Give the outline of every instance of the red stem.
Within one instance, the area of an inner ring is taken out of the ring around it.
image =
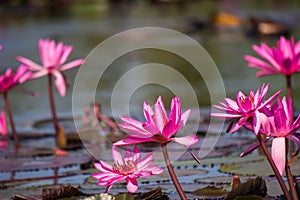
[[[285,184],[272,158],[267,148],[265,143],[263,141],[260,134],[259,135],[258,133],[257,138],[264,153],[267,158],[268,162],[270,163],[271,167],[272,168],[277,179],[284,194],[287,200],[292,200]]]
[[[59,126],[56,113],[54,98],[53,90],[52,85],[52,75],[50,74],[48,74],[48,85],[49,97],[51,110],[53,122],[54,127],[56,136],[57,139],[59,132]]]
[[[288,97],[292,98],[292,86],[291,77],[289,74],[287,77],[286,75],[286,79],[287,93]]]
[[[19,149],[20,148],[20,144],[18,138],[18,136],[16,130],[14,121],[11,110],[10,104],[8,99],[7,92],[4,92],[3,94],[5,103],[9,118],[12,132],[15,144],[15,149]]]
[[[175,173],[172,165],[169,158],[166,146],[167,144],[168,143],[165,143],[161,144],[163,154],[166,165],[174,185],[175,185],[175,187],[179,195],[182,200],[186,200],[187,198],[179,182]]]
[[[294,184],[293,176],[291,171],[290,166],[286,165],[285,170],[287,177],[287,178],[289,185],[292,197],[294,200],[298,199],[296,190]],[[288,143],[290,142],[286,139],[286,151],[287,155],[286,156],[286,161],[288,158],[288,153],[292,154],[291,155],[295,152],[295,148],[296,148],[294,143],[292,142]],[[287,93],[288,97],[292,99],[292,84],[291,77],[289,74],[287,77],[286,75],[286,79]],[[294,110],[293,108],[292,110]]]

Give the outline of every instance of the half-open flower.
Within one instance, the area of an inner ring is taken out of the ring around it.
[[[259,59],[253,56],[247,55],[245,57],[246,61],[248,61],[248,66],[257,68],[262,70],[257,72],[257,76],[262,76],[274,74],[282,74],[286,76],[289,76],[300,71],[300,40],[295,44],[293,36],[289,41],[284,36],[281,36],[278,42],[278,47],[271,47],[271,48],[264,43],[261,43],[261,46],[253,45],[253,50],[263,59]]]
[[[143,158],[141,158],[140,150],[135,146],[133,152],[127,149],[123,157],[118,151],[117,147],[113,146],[112,149],[112,157],[114,161],[114,165],[111,165],[101,160],[100,159],[99,163],[95,163],[95,167],[101,172],[91,175],[95,178],[99,180],[98,185],[108,186],[107,187],[105,192],[107,193],[110,189],[114,183],[119,182],[126,180],[127,188],[129,192],[134,193],[138,190],[138,184],[136,179],[140,177],[149,177],[150,175],[154,175],[162,173],[163,169],[159,168],[158,165],[150,165],[153,157],[153,153],[149,153]]]
[[[120,117],[125,122],[122,124],[119,126],[132,133],[125,139],[114,143],[114,145],[121,146],[131,145],[139,143],[150,142],[156,142],[162,144],[167,143],[173,141],[188,147],[198,142],[198,136],[173,137],[182,127],[184,127],[190,114],[191,110],[188,110],[181,115],[181,109],[180,100],[178,97],[174,97],[171,102],[171,111],[169,117],[166,111],[161,97],[159,97],[155,105],[155,110],[146,102],[144,102],[144,115],[147,121],[145,122],[140,122],[134,119],[127,117]]]
[[[11,68],[8,68],[3,75],[0,75],[0,92],[2,93],[6,92],[10,89],[18,85],[23,83],[30,78],[30,77],[32,73],[29,70],[28,72],[28,67],[21,65],[13,74],[13,72]]]
[[[84,63],[84,59],[78,59],[66,64],[65,63],[74,47],[65,45],[61,42],[56,44],[54,40],[44,39],[46,40],[40,39],[39,42],[39,47],[40,55],[42,63],[42,66],[26,58],[18,56],[16,59],[26,66],[28,66],[31,71],[36,72],[32,75],[31,79],[38,78],[46,75],[51,74],[55,77],[55,83],[59,93],[61,96],[65,96],[66,92],[66,87],[67,83],[65,78],[61,71],[64,71],[76,67]]]
[[[239,91],[236,96],[236,101],[229,98],[225,98],[226,103],[220,102],[221,106],[214,105],[213,107],[217,109],[226,112],[224,113],[212,113],[211,116],[223,118],[228,118],[235,119],[236,124],[229,132],[233,133],[245,124],[250,119],[255,134],[259,134],[258,133],[261,127],[261,125],[265,123],[266,118],[265,114],[261,112],[265,107],[271,104],[274,100],[282,91],[277,92],[265,101],[264,100],[270,85],[269,84],[265,85],[264,83],[260,91],[259,88],[255,93],[251,90],[248,96],[243,93]]]
[[[286,160],[286,138],[294,141],[300,148],[300,136],[296,132],[300,127],[300,114],[297,118],[293,123],[293,116],[292,101],[290,97],[287,102],[285,97],[281,98],[283,99],[278,98],[278,102],[275,103],[267,109],[265,110],[269,126],[268,128],[261,127],[260,132],[267,135],[266,141],[273,138],[272,143],[271,152],[272,158],[281,176],[285,170]],[[259,142],[249,146],[240,156],[244,156],[251,152],[259,146]]]

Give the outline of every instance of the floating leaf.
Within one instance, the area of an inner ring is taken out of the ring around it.
[[[255,195],[263,197],[267,195],[267,188],[265,180],[264,180],[260,177],[255,178],[257,179],[251,179],[246,182],[239,185],[237,187],[227,194],[225,200],[231,200],[236,198],[237,197],[242,197],[250,195]]]

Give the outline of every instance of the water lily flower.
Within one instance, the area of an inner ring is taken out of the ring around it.
[[[247,97],[243,92],[239,91],[236,96],[236,101],[229,98],[225,98],[226,103],[220,102],[222,106],[214,105],[213,107],[219,110],[227,112],[225,113],[212,113],[211,116],[223,118],[227,118],[236,119],[237,122],[233,128],[231,128],[230,133],[234,133],[236,131],[241,127],[246,124],[247,120],[251,120],[254,132],[257,135],[262,125],[266,123],[267,118],[264,113],[261,112],[265,107],[271,104],[274,100],[281,92],[280,90],[274,94],[264,102],[263,101],[266,95],[270,85],[268,83],[267,85],[263,84],[260,90],[258,89],[255,94],[252,90]]]
[[[18,85],[23,83],[30,78],[30,77],[32,73],[29,70],[28,72],[28,67],[21,65],[16,71],[14,74],[11,68],[8,68],[3,75],[0,75],[0,92],[2,93],[6,92],[10,89]]]
[[[277,103],[272,106],[273,117],[269,117],[270,121],[271,129],[271,134],[270,134],[273,138],[271,150],[271,154],[280,174],[282,175],[285,169],[286,161],[286,138],[287,138],[293,141],[300,147],[300,143],[299,138],[295,135],[296,131],[300,128],[300,114],[297,118],[293,123],[293,117],[292,100],[290,97],[287,102],[284,96],[281,101],[279,98]]]
[[[260,133],[267,135],[265,142],[273,138],[272,142],[271,153],[272,158],[281,176],[285,170],[286,160],[286,138],[294,141],[300,148],[300,134],[295,132],[300,128],[300,114],[297,118],[293,123],[293,118],[292,99],[289,97],[288,102],[284,96],[282,99],[278,98],[278,102],[274,103],[268,110],[266,108],[266,114],[268,119],[269,128],[261,127]],[[260,145],[257,143],[249,146],[240,156],[244,156],[256,149]]]
[[[161,144],[165,144],[172,141],[176,142],[187,147],[188,147],[198,142],[198,137],[196,136],[172,137],[183,127],[184,127],[191,112],[190,109],[182,114],[181,113],[180,99],[178,97],[174,97],[171,102],[171,111],[169,117],[166,111],[161,97],[159,97],[155,105],[154,111],[151,106],[145,101],[143,107],[145,117],[148,122],[140,122],[134,119],[125,116],[121,117],[124,123],[119,125],[124,129],[131,132],[131,135],[127,135],[126,139],[114,143],[114,145],[121,146],[129,145],[146,142],[156,142]]]
[[[277,48],[275,47],[268,47],[265,43],[261,43],[261,46],[253,45],[253,50],[263,59],[259,59],[253,56],[247,55],[245,56],[245,60],[248,61],[248,66],[257,68],[262,70],[257,72],[257,76],[264,76],[274,74],[282,74],[286,76],[291,76],[291,75],[300,71],[300,40],[296,44],[293,37],[289,40],[282,36],[281,36],[277,44]]]
[[[84,63],[84,59],[78,59],[66,64],[65,63],[74,47],[65,45],[61,42],[56,44],[54,40],[45,39],[40,39],[39,42],[40,58],[41,56],[42,66],[26,58],[19,56],[17,58],[22,64],[28,67],[31,71],[36,72],[32,75],[31,79],[38,78],[47,75],[52,74],[55,78],[55,84],[60,95],[65,97],[66,91],[66,87],[67,83],[65,78],[61,72],[78,66]]]
[[[140,177],[149,177],[150,175],[154,175],[162,173],[163,169],[159,168],[158,165],[150,165],[153,157],[153,153],[149,153],[143,158],[141,158],[140,150],[136,147],[134,147],[133,151],[127,149],[123,157],[118,150],[114,145],[112,148],[112,157],[114,161],[114,165],[109,164],[104,161],[100,160],[99,163],[95,163],[94,165],[100,172],[94,174],[91,176],[99,180],[98,185],[102,185],[107,186],[105,193],[107,193],[115,182],[121,182],[126,179],[127,188],[130,193],[135,193],[138,189],[138,184],[136,179]]]

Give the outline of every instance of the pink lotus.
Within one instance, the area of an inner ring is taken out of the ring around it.
[[[7,134],[7,126],[6,115],[4,111],[2,111],[0,117],[0,133],[1,135],[6,136]]]
[[[159,97],[155,105],[154,111],[147,102],[144,102],[144,115],[147,121],[143,123],[131,118],[122,116],[121,118],[125,123],[119,125],[126,130],[131,132],[133,134],[127,136],[127,139],[116,142],[114,145],[121,146],[129,145],[146,142],[156,142],[161,144],[165,144],[171,141],[173,141],[188,147],[198,142],[198,136],[193,136],[177,137],[179,138],[172,137],[183,127],[184,127],[190,114],[191,110],[187,110],[185,113],[181,114],[180,98],[176,97],[172,98],[170,116],[168,117],[161,97]]]
[[[28,69],[26,66],[22,65],[15,71],[17,72],[13,73],[11,67],[10,69],[9,67],[3,75],[0,75],[0,92],[2,93],[6,92],[10,89],[18,85],[23,83],[30,78],[31,74],[32,73],[26,70]]]
[[[91,175],[95,178],[99,180],[98,185],[103,185],[107,186],[105,193],[107,193],[115,182],[121,182],[126,179],[127,188],[129,192],[134,193],[138,190],[138,184],[136,179],[140,177],[147,177],[153,175],[159,174],[163,172],[163,169],[159,168],[158,169],[158,165],[154,165],[150,166],[152,160],[153,154],[151,153],[147,154],[144,158],[141,158],[140,151],[136,146],[132,153],[128,148],[123,157],[121,155],[117,149],[114,145],[112,148],[112,157],[115,163],[113,166],[105,162],[100,160],[99,163],[95,163],[96,168],[102,172]]]
[[[79,59],[66,64],[64,64],[72,51],[74,47],[70,46],[67,46],[60,42],[57,45],[54,40],[44,39],[46,40],[40,39],[39,44],[40,55],[42,63],[42,66],[37,64],[29,59],[22,57],[17,57],[17,60],[23,64],[29,67],[29,69],[36,73],[32,75],[31,79],[38,78],[42,76],[52,74],[55,78],[55,83],[59,93],[61,96],[65,96],[66,92],[66,86],[67,84],[65,78],[61,72],[75,67],[80,65],[84,63],[84,59]]]
[[[245,60],[248,61],[248,66],[261,69],[261,71],[257,72],[257,76],[263,76],[273,74],[282,74],[286,76],[289,76],[300,71],[300,40],[295,44],[293,36],[290,41],[285,38],[281,36],[278,42],[278,48],[274,47],[270,48],[263,42],[260,47],[256,45],[253,45],[253,49],[260,57],[261,55],[262,60],[257,58],[253,56],[247,55],[245,56]]]
[[[274,137],[272,143],[271,154],[272,152],[272,157],[275,163],[280,174],[282,175],[285,169],[286,161],[286,144],[285,137],[293,141],[300,147],[300,143],[299,138],[295,132],[300,128],[300,114],[297,118],[293,123],[293,116],[292,101],[290,97],[287,102],[284,96],[282,100],[278,99],[278,103],[276,103],[272,106],[272,110],[273,116],[269,117],[270,126],[271,132],[270,136]]]
[[[225,99],[226,103],[220,102],[221,106],[214,105],[215,108],[222,111],[224,111],[227,113],[212,113],[211,116],[223,118],[232,118],[237,120],[235,126],[229,131],[232,133],[236,131],[245,124],[249,119],[253,127],[254,133],[257,135],[261,127],[266,121],[266,116],[261,111],[275,99],[282,91],[278,91],[264,102],[263,101],[266,95],[270,85],[268,84],[262,86],[261,90],[258,89],[255,94],[252,90],[248,96],[244,95],[240,90],[236,96],[236,101],[229,98]]]
[[[264,110],[267,117],[268,126],[261,127],[260,133],[266,134],[267,136],[265,142],[270,139],[273,138],[271,151],[274,162],[281,176],[285,170],[286,160],[286,138],[294,141],[300,148],[300,134],[295,132],[300,128],[300,114],[297,118],[293,123],[293,116],[292,101],[290,97],[287,102],[284,96],[282,100],[279,98],[277,103],[275,103],[267,109]],[[249,146],[240,156],[244,156],[248,154],[254,150],[259,146],[259,142]]]

